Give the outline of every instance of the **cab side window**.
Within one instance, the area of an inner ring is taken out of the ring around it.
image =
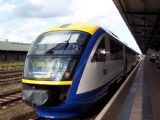
[[[102,62],[106,61],[106,55],[105,42],[105,38],[103,38],[99,44],[94,55],[92,59],[92,62]]]

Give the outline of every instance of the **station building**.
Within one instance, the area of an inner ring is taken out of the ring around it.
[[[5,41],[0,41],[0,62],[4,62],[15,61],[24,61],[27,53],[30,46],[30,44],[16,43]]]

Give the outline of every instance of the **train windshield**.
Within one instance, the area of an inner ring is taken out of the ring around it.
[[[58,55],[56,54],[80,54],[83,48],[83,46],[88,35],[87,33],[79,31],[54,31],[56,32],[51,32],[43,34],[36,40],[31,49],[29,52],[29,54],[35,55],[52,54],[52,55],[54,54]]]
[[[38,38],[33,44],[31,47],[30,51],[28,53],[25,63],[24,74],[24,78],[30,79],[34,79],[53,80],[58,80],[71,79],[73,72],[85,46],[88,41],[88,39],[90,35],[88,33],[79,31],[57,31],[53,32],[45,33],[38,37]]]

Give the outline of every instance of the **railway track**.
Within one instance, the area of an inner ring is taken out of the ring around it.
[[[11,72],[5,72],[2,74],[0,74],[0,79],[5,79],[3,78],[10,77],[11,78],[17,76],[21,76],[22,75],[22,71],[17,71],[15,72],[16,71],[9,73]]]
[[[18,70],[0,70],[0,75],[11,73],[20,72],[22,72],[22,69]]]
[[[20,82],[22,77],[20,76],[18,77],[16,77],[3,79],[0,80],[0,86],[3,86],[8,84]]]
[[[41,120],[40,117],[35,117],[34,118],[30,118],[27,120]]]
[[[14,91],[3,94],[0,95],[0,108],[4,108],[9,105],[17,101],[21,100],[22,96],[21,98],[21,91],[19,90],[15,90],[17,91]]]
[[[8,84],[20,82],[22,77],[22,70],[18,70],[14,71],[0,71],[0,86],[3,86]]]

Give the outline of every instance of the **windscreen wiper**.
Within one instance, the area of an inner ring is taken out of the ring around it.
[[[64,49],[63,53],[65,50],[66,50],[69,45],[70,38],[73,36],[71,35],[68,40],[64,41],[66,42]]]

